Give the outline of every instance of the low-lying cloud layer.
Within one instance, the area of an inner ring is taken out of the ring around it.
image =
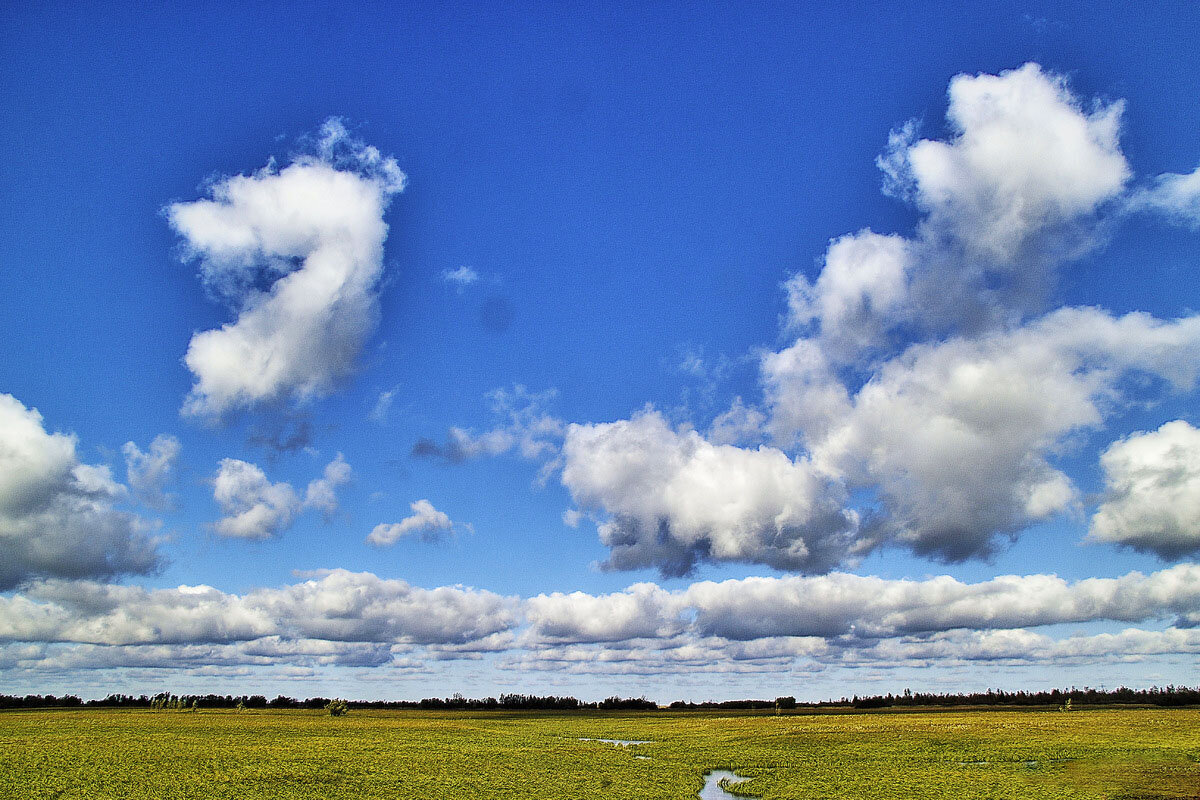
[[[42,581],[21,594],[0,598],[0,639],[12,641],[67,642],[112,645],[155,644],[209,644],[250,641],[271,637],[289,639],[371,643],[464,644],[513,627],[515,619],[514,601],[490,592],[459,587],[416,588],[403,581],[382,579],[372,574],[330,569],[311,579],[280,589],[259,589],[242,596],[227,594],[207,586],[182,586],[175,589],[153,589],[88,582]]]
[[[521,599],[460,586],[425,589],[367,574],[332,569],[295,584],[234,595],[206,586],[149,589],[84,581],[40,580],[0,600],[0,660],[17,669],[83,669],[121,666],[192,670],[205,666],[336,665],[362,667],[495,657],[500,668],[643,675],[819,669],[829,665],[890,667],[937,661],[1046,663],[1200,653],[1200,566],[1181,565],[1155,573],[1069,582],[1050,575],[1004,576],[972,585],[945,576],[923,580],[887,580],[840,573],[815,577],[761,578],[699,583],[672,592],[648,582],[612,594],[556,593]],[[1030,629],[1097,622],[1150,624],[1113,633],[1056,636]]]

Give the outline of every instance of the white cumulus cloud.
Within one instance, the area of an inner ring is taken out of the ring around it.
[[[1090,537],[1096,540],[1116,543],[1155,553],[1165,558],[1175,558],[1200,551],[1200,430],[1180,419],[1165,424],[1156,431],[1135,434],[1112,444],[1101,456],[1101,465],[1105,473],[1106,489],[1105,499],[1091,520]]]
[[[10,395],[0,393],[0,592],[36,578],[109,578],[126,574],[144,574],[156,570],[162,563],[149,521],[114,506],[127,495],[126,488],[114,481],[108,467],[82,464],[77,457],[75,436],[46,432],[41,414]]]
[[[682,633],[686,623],[681,617],[682,605],[677,598],[652,583],[642,583],[630,587],[622,592],[599,596],[589,595],[582,592],[541,594],[525,601],[524,612],[533,632],[542,639],[559,642],[604,642],[646,638],[664,638]]]
[[[232,538],[265,539],[279,534],[290,525],[301,507],[301,499],[291,485],[285,482],[272,484],[259,466],[238,459],[226,458],[221,461],[217,472],[213,479],[214,497],[224,516],[213,526],[218,534]]]
[[[223,458],[212,480],[215,499],[223,515],[213,526],[218,534],[226,537],[259,540],[275,537],[291,526],[298,514],[307,509],[319,510],[328,518],[338,509],[336,489],[350,480],[352,470],[339,452],[335,459],[324,468],[323,476],[308,483],[303,499],[288,482],[272,483],[258,465],[232,458]]]
[[[711,443],[695,431],[676,431],[657,411],[647,410],[630,419],[611,423],[568,426],[563,451],[562,482],[579,506],[606,512],[609,518],[599,526],[601,539],[612,551],[606,566],[615,569],[656,567],[669,576],[687,574],[699,560],[766,564],[783,569],[826,570],[846,557],[853,546],[858,522],[856,513],[841,509],[839,492],[806,459],[792,459],[779,450],[764,446],[755,451]]]
[[[792,325],[803,326],[818,322],[826,351],[847,359],[881,344],[884,336],[892,327],[913,312],[909,306],[908,285],[912,255],[910,243],[902,237],[864,231],[834,240],[826,253],[824,265],[814,284],[799,273],[787,283],[789,318]]]
[[[1063,308],[1025,326],[976,338],[956,338],[935,344],[915,346],[880,367],[852,399],[852,409],[813,445],[813,459],[828,471],[844,475],[850,486],[875,486],[883,499],[895,536],[918,552],[956,561],[989,553],[997,543],[996,538],[1071,508],[1077,493],[1070,479],[1050,460],[1069,435],[1080,430],[1101,427],[1122,396],[1122,379],[1132,373],[1156,376],[1179,391],[1193,388],[1200,368],[1200,316],[1168,322],[1137,313],[1116,317],[1096,309]]]
[[[27,593],[0,598],[0,639],[9,641],[72,642],[110,645],[257,642],[259,648],[278,649],[282,642],[326,641],[376,643],[463,644],[512,628],[517,620],[513,601],[490,592],[459,587],[416,588],[403,581],[383,579],[372,574],[332,570],[292,586],[258,589],[243,595],[228,594],[208,586],[181,586],[171,589],[151,589],[86,582],[48,581],[33,584]]]
[[[255,173],[219,179],[209,186],[209,198],[172,204],[166,210],[169,222],[183,240],[187,259],[197,259],[208,286],[231,302],[237,312],[237,320],[193,336],[184,359],[196,380],[183,408],[186,414],[218,417],[228,411],[274,400],[302,400],[325,393],[354,369],[356,358],[379,317],[378,284],[383,266],[383,245],[388,229],[382,218],[392,195],[402,190],[405,178],[393,160],[351,138],[340,122],[330,119],[321,130],[317,154],[302,156],[280,170],[273,163]]]
[[[1069,90],[1064,79],[1031,64],[995,75],[958,75],[950,82],[947,120],[956,134],[948,141],[916,140],[911,131],[894,134],[888,152],[879,160],[893,192],[911,197],[928,216],[927,223],[935,235],[950,237],[964,247],[968,255],[1000,265],[1020,261],[1044,233],[1092,212],[1121,193],[1131,173],[1118,144],[1122,102],[1086,108]]]
[[[1118,144],[1122,103],[1086,102],[1073,95],[1064,78],[1031,64],[995,75],[958,75],[950,83],[947,119],[952,134],[943,140],[920,139],[913,124],[894,134],[881,162],[889,192],[913,201],[922,216],[912,238],[864,230],[832,240],[818,275],[789,279],[786,331],[799,338],[759,358],[762,410],[738,402],[712,422],[708,435],[673,429],[653,411],[613,423],[568,426],[561,456],[562,480],[580,509],[597,513],[610,568],[658,567],[666,574],[683,574],[698,562],[741,561],[806,572],[826,572],[884,544],[898,545],[946,562],[986,557],[1033,524],[1082,509],[1083,497],[1058,460],[1081,434],[1101,430],[1128,404],[1131,384],[1150,386],[1157,395],[1194,390],[1200,358],[1200,316],[1164,321],[1139,312],[1118,316],[1097,308],[1042,309],[1057,267],[1101,242],[1104,223],[1129,207],[1131,172]],[[1185,213],[1193,198],[1194,176],[1163,176],[1140,202]],[[1096,523],[1106,531],[1118,501],[1111,498]],[[739,448],[766,433],[775,447]]]
[[[1003,576],[971,585],[946,576],[918,580],[892,580],[839,573],[821,576],[763,577],[692,584],[682,596],[682,606],[696,610],[695,627],[699,633],[737,640],[782,636],[805,636],[878,638],[961,629],[1010,629],[1105,620],[1136,622],[1172,618],[1191,626],[1200,615],[1200,566],[1186,564],[1148,575],[1134,572],[1118,578],[1091,578],[1071,583],[1052,575]]]

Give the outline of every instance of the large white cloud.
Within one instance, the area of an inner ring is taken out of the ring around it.
[[[780,637],[743,642],[715,638],[642,642],[634,646],[613,645],[547,644],[512,653],[500,661],[500,668],[526,675],[533,673],[654,678],[664,676],[677,680],[682,676],[758,676],[755,686],[763,680],[797,680],[835,668],[880,670],[963,666],[978,670],[982,664],[1019,667],[1080,665],[1093,668],[1098,664],[1181,658],[1184,666],[1200,652],[1200,631],[1179,629],[1149,630],[1130,628],[1118,632],[1057,638],[1030,630],[961,631],[879,640],[862,647],[844,647],[814,637]]]
[[[138,669],[175,672],[188,671],[195,675],[207,677],[219,676],[244,681],[251,673],[249,667],[296,666],[321,668],[345,666],[359,668],[379,667],[394,663],[395,655],[388,644],[337,642],[266,637],[258,640],[213,644],[146,644],[112,645],[84,644],[16,645],[0,646],[0,666],[44,676],[50,673],[78,674],[83,670],[101,670]]]
[[[219,416],[227,411],[274,400],[302,400],[325,393],[354,369],[356,358],[378,319],[378,284],[383,264],[383,245],[388,229],[382,218],[392,195],[402,190],[405,178],[393,160],[351,138],[340,123],[332,119],[323,126],[316,155],[300,156],[281,170],[272,163],[256,173],[219,179],[209,187],[210,198],[170,205],[166,210],[171,225],[183,239],[186,257],[198,259],[207,285],[230,301],[239,313],[236,321],[193,336],[184,361],[197,379],[182,409],[189,415]]]
[[[682,590],[668,591],[652,583],[637,584],[622,592],[600,595],[552,593],[526,600],[525,615],[536,643],[614,643],[653,638],[669,644],[686,631],[689,637],[713,637],[732,642],[789,639],[827,639],[842,647],[860,648],[871,644],[855,642],[960,630],[1007,630],[1099,621],[1142,622],[1168,620],[1189,627],[1200,623],[1200,567],[1188,563],[1148,575],[1134,572],[1118,578],[1094,578],[1070,582],[1053,575],[1002,576],[978,583],[965,583],[948,576],[914,580],[898,580],[839,573],[820,576],[756,577],[718,582],[697,582]]]
[[[1083,102],[1070,92],[1065,78],[1044,71],[1034,63],[995,75],[957,75],[949,84],[947,122],[953,135],[944,140],[918,139],[915,121],[892,133],[887,151],[877,160],[885,175],[885,191],[914,202],[923,215],[914,238],[908,241],[907,305],[889,300],[896,307],[890,314],[873,311],[866,329],[878,333],[901,321],[929,331],[978,331],[1013,322],[1042,309],[1055,280],[1055,268],[1097,246],[1105,238],[1106,222],[1126,207],[1125,188],[1131,174],[1118,142],[1122,103]],[[830,346],[845,350],[850,341],[834,328],[826,333]]]
[[[694,431],[674,431],[656,411],[614,423],[569,426],[563,450],[563,483],[580,506],[607,512],[600,539],[613,550],[608,566],[616,568],[660,567],[666,574],[683,574],[700,560],[753,562],[791,570],[823,572],[884,541],[899,542],[918,553],[952,561],[983,556],[1031,524],[1076,508],[1080,500],[1074,484],[1052,461],[1074,434],[1099,427],[1121,406],[1130,375],[1152,378],[1165,390],[1191,390],[1200,370],[1200,316],[1165,322],[1139,312],[1117,317],[1096,308],[1064,308],[1022,325],[910,347],[896,357],[877,363],[854,394],[825,357],[819,340],[804,339],[762,359],[763,382],[772,413],[769,426],[781,447],[802,442],[809,454],[797,456],[766,446],[754,450],[714,444]],[[873,492],[878,501],[865,523],[852,508],[841,508],[858,488]]]
[[[1069,477],[1054,464],[1057,456],[1079,432],[1100,429],[1120,407],[1129,375],[1149,376],[1157,389],[1191,390],[1200,348],[1200,318],[1165,321],[1134,313],[1119,318],[1095,308],[1066,308],[1036,317],[1056,266],[1098,242],[1096,228],[1105,212],[1119,212],[1131,173],[1118,144],[1121,103],[1084,105],[1062,79],[1031,64],[999,75],[960,75],[951,82],[947,116],[953,135],[944,141],[917,140],[913,127],[895,135],[881,162],[891,191],[913,200],[923,215],[914,238],[863,231],[833,240],[817,277],[795,276],[788,283],[788,329],[802,336],[759,360],[767,419],[756,422],[780,449],[726,449],[694,433],[676,433],[649,414],[609,425],[572,426],[564,448],[563,481],[579,505],[607,512],[600,538],[612,549],[611,568],[657,567],[676,575],[700,560],[756,562],[790,570],[823,571],[889,540],[949,562],[983,556],[1030,525],[1077,508],[1082,500]],[[711,430],[720,442],[738,442],[723,417]],[[835,504],[864,498],[861,513]]]
[[[947,119],[953,135],[945,141],[918,139],[914,122],[893,133],[879,164],[885,174],[885,191],[913,201],[923,215],[914,238],[879,234],[866,230],[832,240],[817,278],[799,273],[788,282],[789,324],[818,339],[825,357],[835,363],[847,363],[878,354],[896,331],[976,332],[1020,321],[1025,315],[1041,310],[1058,265],[1088,250],[1102,240],[1102,211],[1117,207],[1131,173],[1117,143],[1122,105],[1093,103],[1090,110],[1068,90],[1065,79],[1031,64],[996,75],[958,75],[950,83]],[[1187,189],[1164,176],[1160,189],[1142,194],[1141,207],[1186,205]]]
[[[1,599],[0,639],[52,642],[66,641],[99,644],[148,644],[203,643],[251,640],[276,633],[278,625],[259,609],[251,607],[240,598],[206,586],[182,586],[172,589],[150,589],[83,581],[46,581],[33,585],[25,594]]]
[[[670,675],[709,673],[783,674],[807,663],[809,669],[867,666],[886,667],[979,663],[1058,664],[1129,660],[1200,652],[1200,634],[1190,629],[1200,622],[1200,567],[1181,565],[1158,572],[1069,582],[1052,575],[1003,576],[971,585],[946,576],[917,580],[893,580],[844,574],[695,583],[683,590],[668,591],[653,584],[638,584],[622,592],[596,596],[579,593],[542,595],[525,601],[529,633],[500,665],[507,669],[579,674]],[[1176,623],[1165,630],[1141,629],[1058,638],[1032,629],[1069,624],[1112,622],[1157,623],[1164,620]]]
[[[377,641],[443,644],[470,642],[513,627],[517,618],[512,601],[494,593],[457,586],[428,589],[414,587],[404,581],[383,579],[369,573],[355,573],[340,569],[329,571],[316,578],[279,590],[260,590],[248,596],[248,602],[267,611],[287,630],[300,637],[341,641]]]
[[[915,140],[911,131],[894,135],[888,152],[880,159],[893,191],[912,197],[928,217],[931,236],[951,238],[964,247],[968,257],[996,264],[1013,264],[1029,257],[1028,248],[1046,244],[1039,235],[1094,212],[1101,204],[1118,196],[1132,174],[1117,144],[1123,103],[1096,105],[1088,111],[1069,90],[1063,78],[1044,72],[1033,63],[995,75],[958,75],[950,82],[947,120],[955,134],[949,141]]]
[[[612,551],[606,566],[617,569],[656,567],[669,576],[687,574],[699,560],[760,563],[785,569],[824,570],[844,559],[854,545],[858,519],[854,512],[842,510],[838,490],[806,460],[790,458],[780,450],[764,446],[755,451],[711,443],[695,431],[675,431],[657,411],[647,410],[630,419],[612,423],[568,426],[563,447],[562,481],[580,507],[605,511],[609,518],[599,526],[601,539]]]
[[[1059,665],[1075,664],[1094,665],[1101,662],[1144,660],[1147,656],[1194,655],[1200,653],[1200,631],[1171,628],[1164,630],[1127,629],[1116,633],[1073,636],[1061,639],[1026,630],[1014,630],[946,633],[924,638],[892,639],[882,641],[870,648],[842,653],[842,664],[874,667],[912,665],[924,666],[989,663]]]
[[[1073,432],[1100,426],[1122,398],[1122,380],[1132,373],[1151,376],[1178,390],[1192,389],[1200,369],[1200,316],[1168,322],[1137,313],[1116,317],[1096,309],[1065,308],[1013,330],[913,347],[880,367],[852,399],[852,409],[813,443],[813,460],[829,472],[843,474],[851,485],[874,487],[881,495],[896,536],[919,552],[955,560],[986,554],[996,545],[996,538],[1070,508],[1077,496],[1071,481],[1049,460]]]
[[[36,577],[101,578],[152,572],[163,563],[149,521],[115,507],[126,494],[126,488],[114,481],[107,467],[82,464],[77,457],[75,436],[45,431],[41,414],[10,395],[0,393],[0,590],[7,590]]]
[[[1173,558],[1200,551],[1200,431],[1183,420],[1174,420],[1152,432],[1135,434],[1112,444],[1100,457],[1106,483],[1105,499],[1092,519],[1089,536],[1096,540],[1116,543],[1159,554],[1165,558]]]

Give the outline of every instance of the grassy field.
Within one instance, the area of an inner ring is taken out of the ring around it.
[[[0,712],[0,798],[31,800],[35,798],[374,798],[570,800],[681,800],[695,797],[707,768],[729,768],[752,778],[737,790],[752,796],[783,799],[1000,798],[1200,798],[1200,710],[1153,709],[767,716],[708,713],[582,713],[354,712],[340,719],[309,711],[160,711],[96,709]],[[580,737],[652,740],[649,744],[621,748]]]

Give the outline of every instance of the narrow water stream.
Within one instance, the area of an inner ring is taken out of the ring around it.
[[[705,774],[705,784],[697,796],[702,800],[745,800],[728,792],[721,785],[722,780],[729,784],[738,783],[749,779],[726,770],[711,770]]]
[[[729,784],[739,783],[750,779],[727,770],[710,770],[704,774],[704,784],[697,796],[702,800],[745,800],[725,790],[722,786],[722,782]],[[645,740],[632,740],[580,737],[578,741],[593,741],[623,747],[653,743]],[[636,759],[649,760],[649,756],[635,755]]]

